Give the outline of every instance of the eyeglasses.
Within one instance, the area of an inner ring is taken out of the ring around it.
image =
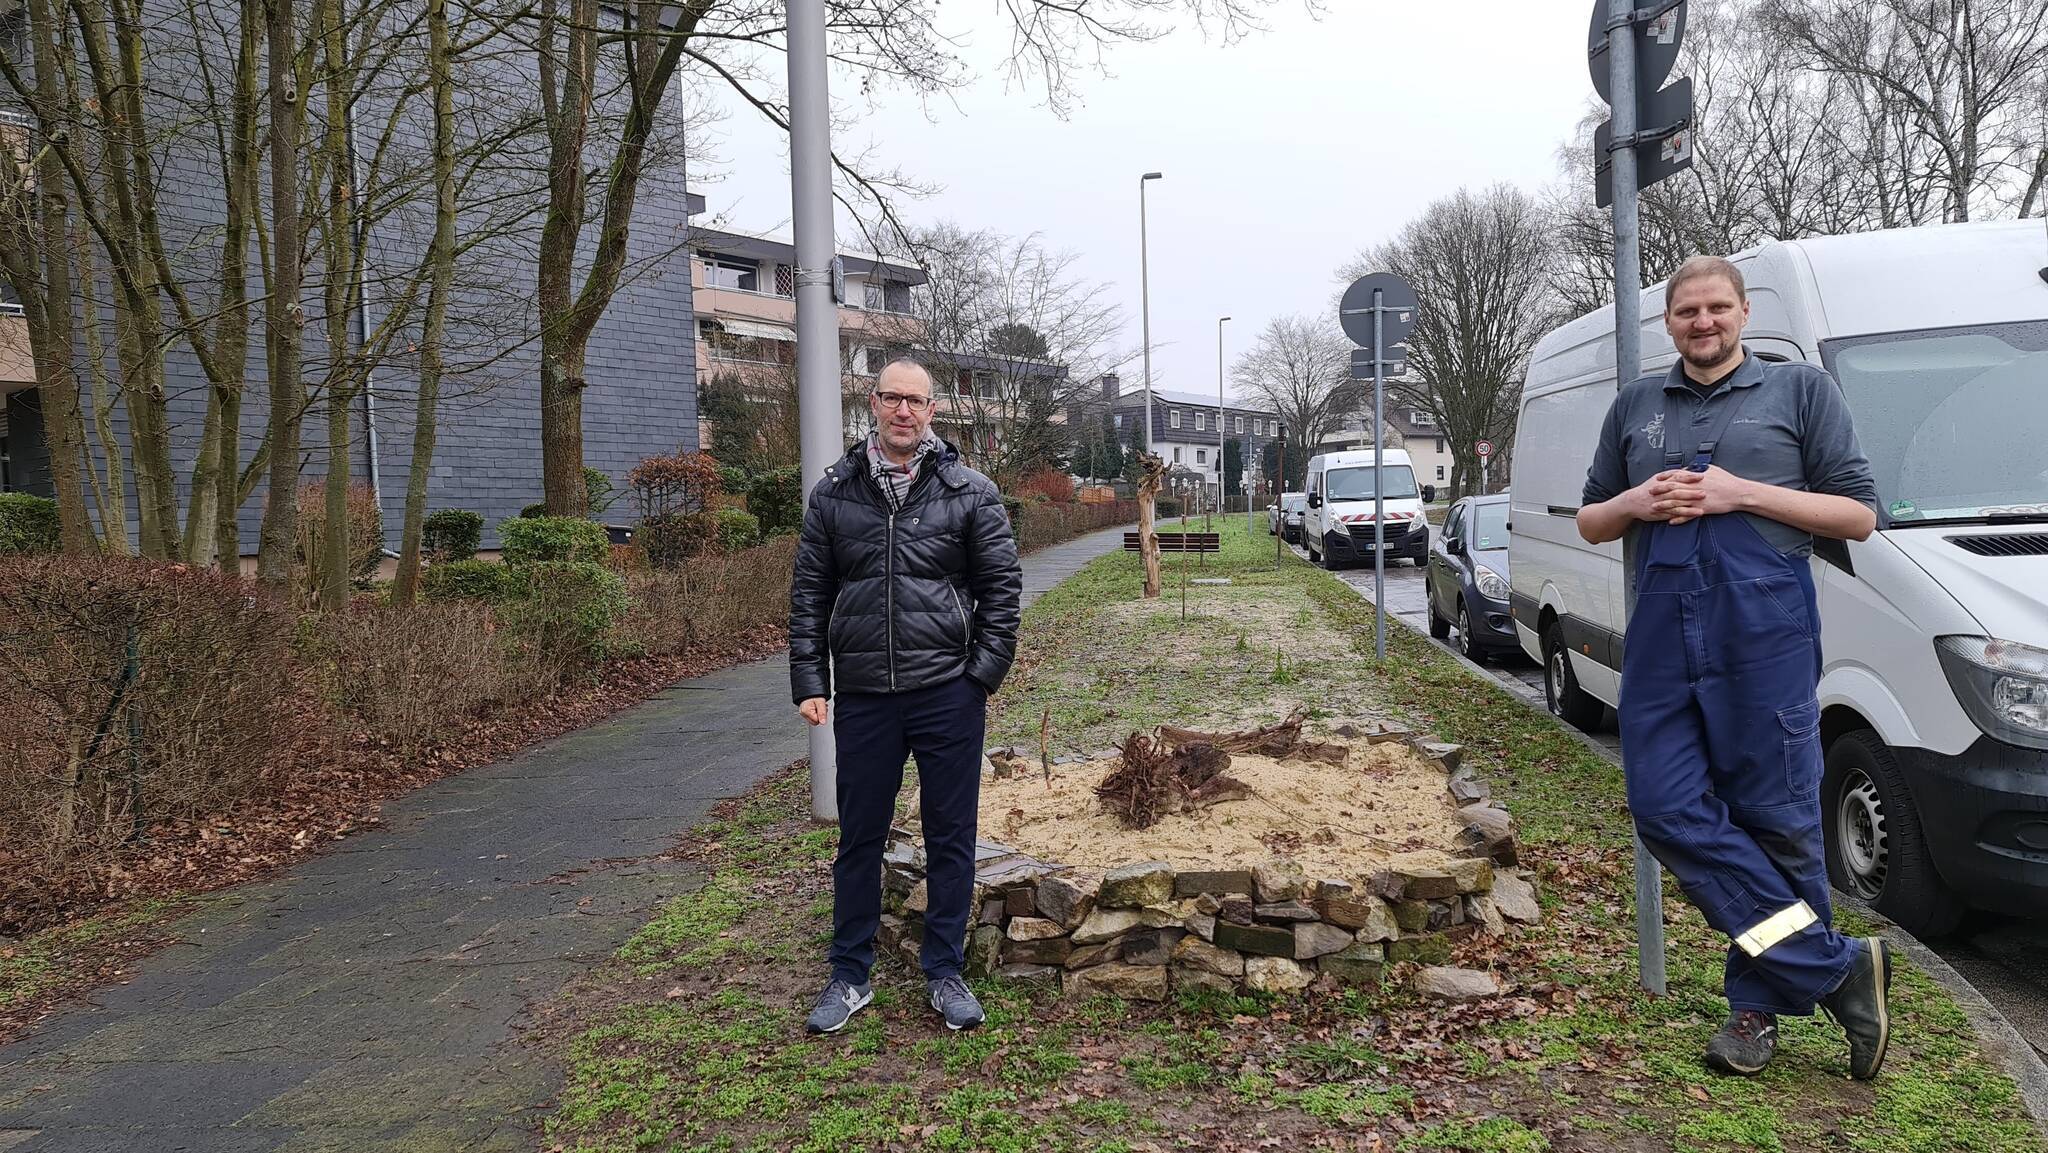
[[[890,392],[874,392],[874,396],[885,409],[907,409],[913,412],[922,412],[932,407],[934,402],[932,397]]]

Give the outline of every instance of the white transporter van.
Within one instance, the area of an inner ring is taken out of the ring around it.
[[[1819,541],[1813,564],[1822,621],[1824,672],[1819,688],[1825,763],[1821,797],[1830,879],[1915,932],[1937,935],[1953,928],[1966,906],[2033,915],[2048,913],[2048,281],[2048,232],[2039,220],[1951,225],[1766,244],[1733,257],[1745,276],[1752,312],[1744,342],[1760,358],[1823,364],[1840,382],[1880,494],[1879,530],[1866,542]],[[1574,522],[1601,423],[1616,393],[1611,307],[1548,334],[1532,352],[1518,429],[1511,517],[1511,609],[1521,647],[1544,664],[1551,711],[1589,729],[1619,700],[1625,593],[1621,544],[1586,545]],[[1664,372],[1677,357],[1662,324],[1664,285],[1642,294],[1644,372]]]
[[[1309,460],[1306,476],[1307,506],[1302,519],[1302,537],[1311,561],[1333,570],[1352,562],[1371,563],[1375,543],[1374,520],[1376,514],[1375,453],[1372,449],[1318,454]],[[1434,497],[1434,485],[1418,486],[1407,452],[1389,448],[1382,463],[1385,488],[1381,501],[1387,521],[1382,537],[1389,560],[1407,557],[1418,567],[1428,564],[1428,529],[1423,504]]]

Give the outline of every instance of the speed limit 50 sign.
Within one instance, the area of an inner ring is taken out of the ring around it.
[[[1477,455],[1483,459],[1489,458],[1493,452],[1493,447],[1491,441],[1482,439],[1477,442],[1475,447]]]

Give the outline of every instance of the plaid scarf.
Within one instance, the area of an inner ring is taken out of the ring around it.
[[[866,443],[867,457],[872,474],[890,502],[892,508],[900,509],[927,457],[936,454],[942,446],[941,441],[927,429],[911,459],[900,465],[890,461],[883,451],[878,432],[871,432]]]

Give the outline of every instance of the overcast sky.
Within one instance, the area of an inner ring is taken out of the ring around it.
[[[1008,89],[992,68],[952,106],[926,110],[907,94],[881,92],[872,109],[851,101],[853,83],[835,75],[834,102],[859,122],[834,142],[843,153],[874,144],[880,158],[941,189],[903,207],[908,219],[1043,236],[1048,247],[1079,253],[1079,274],[1108,284],[1125,314],[1128,348],[1139,348],[1138,176],[1153,169],[1166,175],[1148,188],[1154,384],[1201,392],[1216,388],[1216,317],[1229,315],[1224,348],[1232,360],[1273,315],[1331,309],[1337,267],[1361,248],[1383,241],[1436,197],[1505,180],[1535,190],[1557,180],[1557,151],[1591,98],[1584,43],[1590,5],[1582,0],[1469,0],[1454,17],[1444,6],[1397,0],[1329,0],[1322,20],[1308,19],[1297,0],[1279,0],[1264,32],[1229,47],[1207,42],[1191,28],[1112,51],[1109,76],[1086,77],[1070,117],[1061,121],[1028,93]],[[787,233],[790,212],[786,140],[751,111],[734,107],[707,134],[693,181],[722,225]],[[989,2],[968,56],[990,64],[1005,42]],[[1139,383],[1134,360],[1124,387]]]

